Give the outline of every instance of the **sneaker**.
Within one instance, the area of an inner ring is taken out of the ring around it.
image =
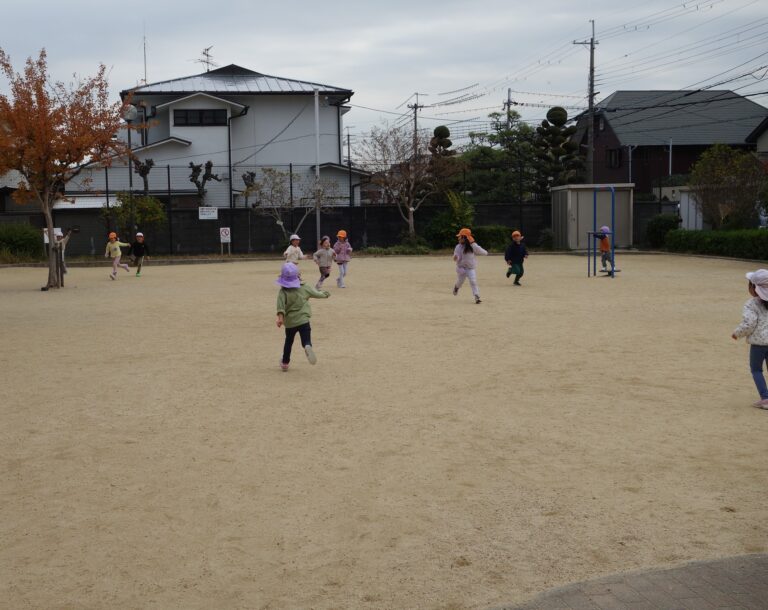
[[[315,365],[317,361],[316,355],[315,354],[311,345],[307,345],[306,347],[305,345],[305,350],[307,358],[310,364]]]
[[[456,296],[458,294],[458,290],[459,290],[457,286],[454,286],[452,291],[454,296]]]
[[[515,281],[514,280],[513,285],[520,286],[521,286],[521,283],[519,281]]]
[[[755,407],[758,408],[765,410],[768,410],[768,399],[763,399],[754,404]]]
[[[116,274],[111,272],[109,276],[111,280],[115,280],[116,278]]]
[[[280,364],[280,367],[283,372],[287,372],[289,368],[289,363],[285,363],[281,360],[279,364]]]
[[[475,304],[480,304],[482,302],[479,296],[477,295],[475,295]]]
[[[136,277],[141,277],[141,273],[137,272],[136,275]]]

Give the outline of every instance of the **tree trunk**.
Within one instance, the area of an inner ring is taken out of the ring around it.
[[[44,287],[45,290],[52,288],[59,288],[59,278],[56,267],[56,258],[58,246],[54,232],[54,227],[51,210],[45,203],[41,205],[46,222],[49,246],[48,249],[48,278],[47,283]]]
[[[415,230],[414,215],[414,211],[413,207],[409,206],[408,209],[408,229],[410,238],[415,238],[416,235]]]

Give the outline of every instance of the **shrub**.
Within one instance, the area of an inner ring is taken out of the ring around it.
[[[398,255],[425,255],[431,252],[430,248],[424,245],[404,245],[402,244],[390,247],[369,247],[363,250],[363,253],[375,256]]]
[[[436,215],[427,226],[424,232],[427,240],[432,247],[437,249],[454,247],[456,240],[456,235],[462,227],[471,227],[474,217],[474,207],[463,195],[450,191],[445,195],[450,209]]]
[[[43,249],[43,240],[41,231],[27,224],[13,223],[8,224],[0,224],[0,249],[4,254],[4,258],[9,257],[13,257],[17,259],[38,259],[42,257]]]
[[[537,244],[537,247],[543,250],[552,250],[554,247],[554,233],[552,228],[547,227],[541,230]]]
[[[677,229],[667,233],[665,245],[670,251],[763,260],[768,259],[768,230],[757,229],[732,231],[694,231]]]
[[[646,228],[646,238],[649,245],[654,248],[660,248],[664,246],[667,233],[678,228],[680,218],[675,214],[658,214],[650,219]]]
[[[472,233],[478,243],[484,248],[488,250],[499,251],[504,251],[510,240],[511,229],[502,225],[488,225],[484,226],[479,226],[472,228]]]

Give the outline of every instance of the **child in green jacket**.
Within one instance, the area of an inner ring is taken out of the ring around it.
[[[308,298],[328,298],[331,294],[326,291],[319,291],[307,285],[301,281],[298,268],[294,263],[287,262],[282,265],[281,276],[274,282],[281,287],[277,297],[277,317],[276,324],[278,328],[285,326],[285,340],[283,354],[280,364],[282,370],[287,371],[289,367],[292,346],[296,333],[300,335],[301,342],[309,362],[314,365],[317,360],[312,347],[310,321],[311,315],[311,308]]]

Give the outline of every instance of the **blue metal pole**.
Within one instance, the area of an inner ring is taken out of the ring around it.
[[[611,185],[611,229],[613,233],[613,238],[611,241],[611,263],[612,267],[611,272],[611,277],[615,279],[615,246],[616,238],[615,215],[615,188]]]
[[[593,234],[592,239],[597,232],[597,200],[598,188],[593,188]],[[596,269],[597,265],[596,261],[597,257],[597,248],[595,245],[594,256],[592,257],[593,269],[593,276],[594,274],[596,277],[597,271]]]

